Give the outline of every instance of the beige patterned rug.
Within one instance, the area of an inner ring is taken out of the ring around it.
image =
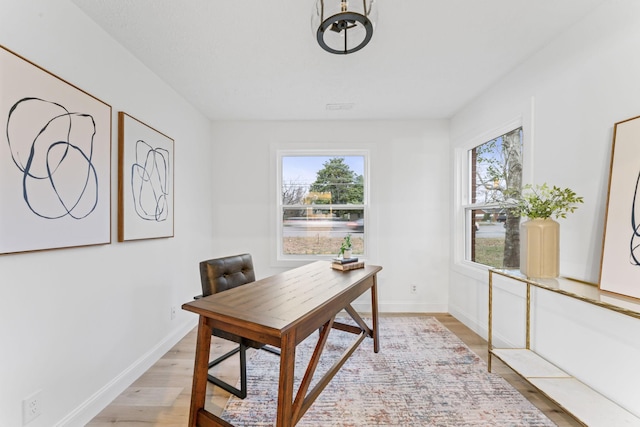
[[[433,317],[382,317],[380,328],[381,349],[378,354],[374,353],[371,339],[366,339],[332,380],[301,420],[297,426],[329,427],[334,426],[444,426],[448,427],[473,426],[555,426],[552,422],[499,375],[487,372],[487,365],[450,331]],[[256,427],[273,425],[275,418],[279,364],[279,357],[264,351],[258,351],[248,362],[248,397],[244,400],[231,397],[221,417],[237,426]],[[316,376],[328,369],[353,339],[353,335],[335,330],[331,333]],[[295,384],[299,384],[317,339],[317,334],[313,334],[297,348]]]

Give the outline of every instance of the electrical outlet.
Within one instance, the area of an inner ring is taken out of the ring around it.
[[[411,284],[410,286],[410,290],[412,294],[416,294],[417,292],[417,285],[415,284]]]
[[[176,308],[177,307],[173,306],[171,308],[170,316],[171,320],[174,320],[176,315]]]
[[[23,400],[23,425],[26,425],[42,413],[42,400],[41,396],[42,390],[40,390],[35,392],[28,397]]]

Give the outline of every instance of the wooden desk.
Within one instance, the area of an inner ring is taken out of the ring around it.
[[[191,427],[228,426],[232,425],[204,409],[212,327],[281,348],[276,427],[291,427],[296,424],[348,358],[366,337],[372,337],[374,341],[374,352],[379,352],[377,292],[377,274],[383,267],[368,265],[364,268],[345,272],[333,270],[327,261],[318,261],[277,275],[184,304],[182,308],[199,315],[195,362],[189,422]],[[353,344],[323,377],[310,392],[309,387],[329,333],[334,328],[359,335]],[[320,330],[318,342],[301,383],[294,398],[294,373],[296,346],[311,334]],[[350,304],[367,290],[371,291],[372,317],[372,327],[368,326]],[[334,317],[344,309],[354,320],[359,327],[336,322]]]

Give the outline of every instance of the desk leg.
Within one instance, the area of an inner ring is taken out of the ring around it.
[[[207,317],[199,316],[199,321],[197,333],[197,339],[193,379],[189,423],[189,427],[197,427],[197,421],[199,410],[204,410],[206,397],[208,367],[212,330],[207,321]]]
[[[380,349],[379,338],[378,308],[377,287],[377,276],[373,274],[373,283],[371,289],[372,317],[373,336],[374,344],[374,352],[378,353]]]
[[[293,413],[293,397],[295,358],[295,337],[290,332],[282,337],[279,384],[277,412],[276,427],[293,427],[295,424],[292,419]]]

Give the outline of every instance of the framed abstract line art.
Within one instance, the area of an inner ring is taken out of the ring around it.
[[[640,117],[635,117],[615,124],[614,132],[605,229],[599,286],[601,290],[607,291],[622,295],[640,298]]]
[[[0,46],[0,160],[0,254],[15,253],[50,249],[106,244],[111,242],[111,106],[9,50]]]
[[[118,112],[118,134],[119,150],[118,157],[119,173],[118,196],[119,205],[118,216],[118,241],[173,237],[174,233],[174,140],[123,112]]]

